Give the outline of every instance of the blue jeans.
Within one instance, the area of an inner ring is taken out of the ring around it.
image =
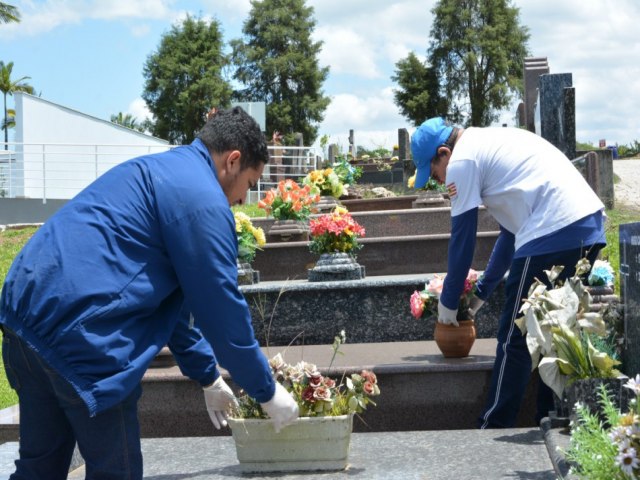
[[[498,342],[489,393],[484,410],[478,421],[479,428],[509,428],[514,426],[531,375],[532,363],[525,337],[513,321],[518,318],[523,299],[527,297],[530,286],[536,278],[550,286],[544,271],[555,265],[565,267],[557,280],[564,280],[574,275],[577,262],[586,255],[592,266],[603,244],[536,256],[513,259],[505,287],[505,306],[499,321],[497,338]],[[554,408],[553,391],[538,378],[537,409],[534,420],[537,425]]]
[[[20,430],[19,459],[15,461],[16,471],[9,479],[28,479],[67,480],[71,459],[76,442],[85,461],[86,479],[142,479],[142,460],[139,425],[137,414],[137,402],[141,394],[140,386],[122,403],[91,417],[85,404],[70,384],[40,358],[35,352],[10,330],[3,328],[2,354],[8,380],[19,396]]]

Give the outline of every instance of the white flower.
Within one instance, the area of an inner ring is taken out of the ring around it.
[[[639,467],[640,465],[639,461],[636,454],[636,450],[634,448],[630,448],[616,456],[616,461],[619,465],[621,470],[627,475],[633,479],[634,474],[633,470]]]
[[[612,429],[609,433],[609,437],[612,442],[618,445],[619,445],[626,440],[626,435],[623,427],[617,427]]]
[[[630,389],[634,391],[637,396],[640,396],[640,374],[637,374],[635,378],[632,378],[623,386]]]

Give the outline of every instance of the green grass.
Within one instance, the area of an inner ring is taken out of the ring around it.
[[[619,267],[619,250],[618,225],[640,221],[640,210],[619,206],[615,209],[607,211],[607,246],[602,252],[601,257],[610,261],[616,272],[616,293],[619,293],[619,285],[617,274]],[[19,230],[8,230],[0,233],[0,285],[4,283],[4,279],[12,262],[22,247],[34,232],[36,228],[27,228]],[[2,362],[0,362],[0,409],[17,403],[17,397],[14,391],[9,387]],[[265,217],[264,210],[258,208],[256,203],[232,207],[236,210],[242,211],[251,217]]]
[[[4,284],[4,279],[13,260],[24,245],[36,229],[35,227],[32,227],[19,230],[7,230],[0,233],[0,285]],[[16,404],[18,401],[16,393],[9,385],[5,373],[3,362],[0,362],[0,409]]]
[[[235,212],[242,212],[246,214],[251,218],[260,217],[265,217],[266,213],[264,209],[258,208],[257,203],[248,204],[238,205],[233,206],[232,209]]]

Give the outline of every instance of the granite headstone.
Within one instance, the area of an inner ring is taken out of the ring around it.
[[[624,371],[628,376],[633,377],[640,372],[640,222],[619,225],[620,276],[620,290],[621,298],[624,308],[624,350],[623,363]]]
[[[559,149],[570,159],[575,158],[576,145],[575,132],[575,92],[572,86],[572,73],[548,74],[539,76],[539,101],[540,129],[539,134]]]

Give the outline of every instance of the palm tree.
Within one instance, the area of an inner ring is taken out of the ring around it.
[[[13,109],[7,109],[7,116],[3,121],[1,127],[0,125],[0,129],[11,128],[15,127],[15,110]]]
[[[8,4],[0,1],[0,23],[20,22],[20,14],[17,7]]]
[[[111,122],[140,132],[144,132],[144,127],[137,122],[137,118],[130,113],[124,114],[120,112],[116,115],[111,115],[110,120]]]
[[[5,65],[3,61],[0,61],[0,90],[3,94],[4,100],[4,119],[3,124],[5,147],[6,151],[8,148],[8,125],[9,121],[8,117],[7,100],[7,95],[13,95],[14,92],[23,92],[33,94],[35,89],[24,81],[31,78],[26,76],[15,80],[10,79],[13,67],[13,62],[9,62]]]

